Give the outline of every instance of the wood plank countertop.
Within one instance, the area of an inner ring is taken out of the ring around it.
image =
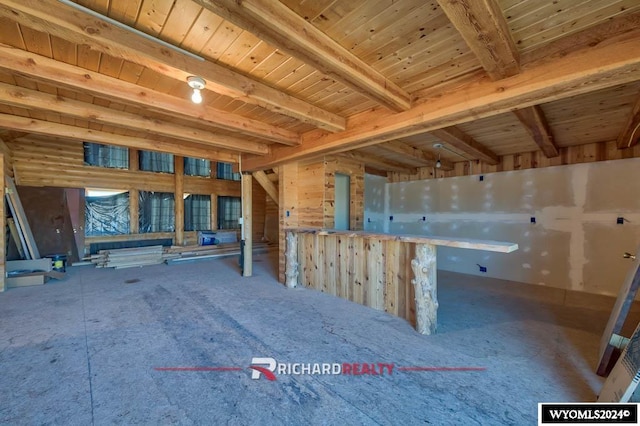
[[[349,238],[356,238],[386,240],[422,244],[428,244],[438,246],[444,246],[506,253],[510,253],[515,251],[519,248],[517,243],[499,241],[470,239],[440,236],[426,236],[410,234],[395,234],[373,233],[362,231],[354,231],[312,228],[285,228],[284,232],[289,232],[313,234],[321,236],[341,236]]]

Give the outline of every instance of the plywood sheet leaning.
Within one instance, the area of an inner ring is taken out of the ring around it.
[[[610,342],[613,335],[620,333],[640,285],[640,259],[637,254],[640,254],[640,248],[638,248],[634,263],[629,272],[618,294],[617,299],[600,342],[599,363],[596,371],[599,376],[606,376],[610,372],[612,367],[611,363],[617,350]]]
[[[640,324],[638,324],[631,338],[624,349],[619,359],[611,371],[598,397],[598,402],[628,402],[634,393],[640,381]]]
[[[13,216],[16,222],[18,231],[23,235],[26,250],[25,251],[25,256],[29,259],[39,259],[40,255],[37,247],[18,194],[16,187],[12,178],[6,175],[5,179],[7,187],[6,192],[6,197]]]

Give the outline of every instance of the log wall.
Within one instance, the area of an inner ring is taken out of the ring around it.
[[[140,191],[176,192],[175,174],[138,171],[135,152],[131,156],[132,161],[130,170],[99,167],[85,165],[83,146],[82,142],[33,136],[29,136],[8,142],[5,146],[10,154],[9,168],[18,185],[39,187],[84,188],[127,190],[134,194]],[[193,176],[184,176],[182,184],[184,193],[207,194],[212,195],[212,228],[216,229],[217,205],[217,196],[241,196],[240,182]],[[253,192],[254,241],[261,241],[263,237],[265,218],[265,191],[254,181]],[[174,233],[159,233],[137,234],[133,228],[133,234],[118,236],[90,237],[85,242],[119,241],[176,237]],[[184,240],[186,244],[197,244],[197,232],[184,232]]]
[[[451,177],[485,174],[504,171],[510,171],[555,166],[632,158],[640,157],[640,145],[625,149],[618,149],[615,141],[610,141],[559,148],[560,155],[553,158],[548,158],[540,151],[501,156],[498,165],[491,165],[478,160],[454,163],[454,169],[449,171],[428,167],[418,168],[415,174],[390,172],[387,176],[390,182],[398,182]]]

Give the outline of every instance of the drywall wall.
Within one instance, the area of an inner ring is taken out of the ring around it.
[[[440,269],[600,294],[616,295],[632,263],[622,256],[625,251],[635,253],[640,243],[640,158],[497,173],[460,177],[385,184],[375,177],[367,176],[365,190],[365,230],[426,235],[436,235],[508,241],[518,243],[520,248],[516,253],[504,254],[442,247],[438,249],[438,265]],[[624,218],[624,224],[616,224],[618,216]],[[486,272],[480,272],[480,266],[486,267]]]

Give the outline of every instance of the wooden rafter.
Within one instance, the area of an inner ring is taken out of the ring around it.
[[[189,128],[163,120],[120,111],[58,96],[6,84],[0,82],[0,103],[35,110],[42,110],[103,124],[107,124],[128,129],[144,131],[151,133],[219,148],[259,154],[266,154],[269,149],[268,145],[258,142],[248,141],[241,138],[225,135],[217,135],[211,132],[194,128]]]
[[[495,0],[437,0],[441,8],[478,59],[484,69],[492,79],[496,80],[515,75],[519,72],[519,65],[518,52],[501,9]]]
[[[568,53],[551,61],[543,59],[536,63],[531,63],[518,74],[500,81],[473,81],[461,84],[448,92],[443,92],[407,111],[384,116],[378,115],[368,122],[364,117],[360,117],[359,124],[339,133],[308,137],[304,135],[301,146],[275,148],[266,156],[243,159],[243,166],[251,170],[268,168],[287,161],[344,151],[430,131],[531,106],[635,81],[640,79],[640,29],[635,29],[604,43]]]
[[[17,72],[30,77],[57,85],[119,102],[135,105],[144,109],[179,117],[185,120],[200,124],[204,123],[227,130],[238,131],[254,137],[258,137],[292,146],[299,144],[299,138],[297,134],[271,125],[212,108],[194,104],[187,100],[168,95],[98,73],[4,45],[0,45],[0,69]]]
[[[279,202],[278,188],[270,179],[265,173],[264,171],[259,171],[252,173],[257,182],[261,185],[269,197],[274,201],[277,206]]]
[[[513,111],[514,113],[519,120],[524,126],[535,142],[541,149],[547,158],[557,157],[559,153],[558,147],[556,145],[550,128],[547,122],[544,112],[540,106],[537,105]]]
[[[208,146],[191,143],[162,141],[122,135],[62,124],[5,114],[0,114],[0,127],[15,130],[44,135],[57,136],[72,140],[89,141],[133,148],[167,153],[198,158],[234,163],[238,162],[238,155],[217,151]]]
[[[636,145],[640,139],[640,96],[638,96],[625,125],[621,132],[619,134],[617,140],[617,147],[620,149],[629,148]]]
[[[412,160],[420,163],[420,166],[429,167],[435,167],[438,159],[437,156],[399,141],[393,141],[377,145],[374,148],[384,150],[405,156]],[[445,159],[440,159],[442,170],[453,170],[453,164],[449,161]]]
[[[279,1],[266,0],[194,0],[198,4],[249,32],[253,33],[274,46],[284,51],[368,97],[396,111],[407,110],[411,105],[411,96],[394,83],[381,74]]]
[[[155,42],[96,18],[53,0],[5,0],[0,5],[0,17],[6,17],[28,27],[54,35],[75,43],[90,45],[92,49],[144,66],[166,76],[185,82],[188,76],[197,75],[206,80],[208,89],[267,109],[331,131],[339,131],[345,128],[344,118],[277,90],[257,80],[252,79],[215,62],[197,59],[167,48]]]
[[[447,143],[470,156],[474,159],[480,160],[490,164],[494,165],[499,163],[499,157],[493,152],[477,141],[471,136],[454,126],[448,127],[431,131],[430,133],[442,141]]]
[[[407,173],[415,173],[416,168],[399,162],[386,159],[382,157],[358,150],[359,151],[351,151],[339,154],[338,155],[342,157],[357,161],[373,168],[376,169],[392,172]]]

